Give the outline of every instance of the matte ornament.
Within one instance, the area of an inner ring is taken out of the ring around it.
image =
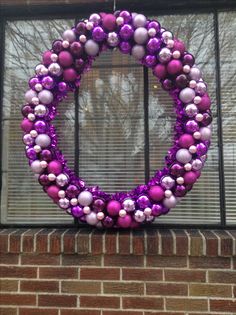
[[[111,13],[93,13],[88,18],[77,22],[75,26],[64,31],[62,38],[54,41],[49,49],[44,52],[41,59],[43,63],[36,65],[34,76],[30,78],[28,83],[29,87],[24,96],[25,102],[21,110],[23,117],[21,128],[23,132],[23,142],[25,146],[25,154],[29,161],[30,167],[42,188],[61,210],[72,216],[79,222],[99,228],[136,228],[145,224],[149,224],[162,215],[166,215],[172,208],[176,207],[178,201],[188,193],[199,178],[207,157],[212,132],[211,127],[212,117],[210,109],[211,102],[207,89],[207,84],[202,77],[202,73],[195,63],[195,57],[186,50],[185,44],[180,40],[169,30],[162,27],[159,22],[138,13],[132,13],[126,10],[122,10]],[[59,139],[52,121],[58,116],[59,104],[80,86],[84,73],[90,70],[97,56],[108,49],[115,49],[123,54],[129,54],[143,66],[150,69],[155,79],[159,81],[163,90],[168,92],[173,100],[176,116],[172,146],[168,151],[163,169],[156,171],[151,179],[145,184],[140,185],[130,191],[115,192],[111,194],[105,192],[98,186],[90,187],[70,169],[64,156],[58,147]]]

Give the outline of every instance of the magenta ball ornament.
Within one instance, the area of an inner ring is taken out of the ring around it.
[[[154,204],[151,209],[152,209],[152,215],[155,217],[157,217],[161,215],[163,211],[163,206],[160,204]]]
[[[46,161],[48,162],[52,160],[52,154],[50,150],[46,149],[42,150],[40,153],[40,157],[41,159]]]
[[[47,129],[47,125],[45,121],[41,120],[37,120],[34,124],[34,129],[39,133],[45,133],[46,129]]]
[[[24,118],[21,123],[21,129],[25,132],[29,132],[33,129],[34,123],[26,118]]]
[[[81,43],[77,41],[73,42],[70,46],[70,51],[72,54],[74,56],[78,58],[79,57],[83,54],[84,49]]]
[[[192,54],[187,53],[185,54],[184,55],[182,59],[183,65],[189,65],[190,67],[194,65],[195,61],[195,59]]]
[[[57,40],[53,42],[52,47],[52,48],[54,52],[55,53],[57,54],[63,50],[62,42],[61,40]]]
[[[102,27],[98,26],[94,28],[92,32],[92,37],[94,41],[101,42],[106,38],[106,34],[103,29]]]
[[[181,61],[177,60],[171,60],[167,65],[167,72],[171,75],[176,75],[181,72],[182,68],[182,64]]]
[[[195,141],[194,140],[193,136],[189,134],[184,134],[180,136],[179,141],[179,145],[183,148],[188,148],[192,145],[193,145]]]
[[[69,185],[66,189],[66,196],[70,198],[70,199],[73,198],[77,198],[79,193],[79,190],[76,185],[70,184],[72,185]]]
[[[45,51],[43,54],[42,58],[43,60],[43,64],[46,66],[50,65],[52,62],[51,58],[52,52],[50,51]]]
[[[71,66],[73,62],[73,58],[70,52],[66,51],[63,51],[59,53],[58,60],[59,63],[63,68]]]
[[[161,45],[161,40],[155,37],[150,39],[149,38],[149,42],[148,40],[146,47],[147,49],[150,53],[154,53],[158,51]]]
[[[52,185],[47,188],[47,192],[48,196],[54,200],[56,203],[59,200],[58,193],[60,190],[60,188],[55,185]]]
[[[154,71],[153,71],[155,76],[159,79],[162,79],[166,77],[167,73],[166,66],[162,64],[157,64],[154,69]]]
[[[195,183],[197,179],[197,176],[195,172],[191,171],[190,171],[186,173],[185,172],[184,179],[184,183],[188,185],[191,185]]]
[[[154,185],[156,186],[151,186],[148,192],[149,195],[152,200],[158,202],[156,201],[161,201],[164,197],[164,191],[162,187],[158,185]]]
[[[144,209],[151,206],[150,199],[149,200],[148,196],[144,195],[140,195],[142,196],[139,196],[137,200],[137,204],[140,209]]]
[[[116,19],[115,15],[111,14],[105,14],[103,18],[103,19],[102,23],[104,28],[109,31],[113,31],[116,27]]]
[[[122,42],[119,44],[120,51],[125,54],[129,54],[131,51],[132,46],[131,46],[129,42],[124,42],[126,41]]]
[[[132,220],[131,216],[128,214],[123,217],[119,217],[117,220],[117,223],[119,227],[125,228],[129,228],[131,226]]]
[[[66,82],[74,82],[76,80],[77,76],[77,75],[76,71],[72,68],[68,68],[64,70],[63,73],[63,77]]]
[[[63,168],[61,162],[57,161],[58,160],[54,160],[50,162],[47,167],[48,173],[52,173],[56,175],[58,175],[63,172],[62,171]]]
[[[185,172],[184,167],[178,163],[175,163],[171,165],[170,170],[171,175],[172,175],[176,177],[183,176],[183,175]]]
[[[130,22],[132,17],[131,16],[131,15],[128,11],[124,10],[120,12],[119,15],[119,16],[123,18],[125,23],[129,23]]]
[[[174,39],[174,42],[173,51],[178,51],[182,54],[184,54],[185,50],[185,45],[182,41],[178,39]]]
[[[72,214],[75,218],[79,218],[83,216],[84,215],[83,208],[79,206],[75,206],[71,208],[71,212]]]
[[[45,88],[50,90],[51,89],[55,86],[55,82],[53,78],[51,76],[47,76],[43,78],[42,81],[42,86]]]
[[[115,200],[112,200],[108,202],[107,207],[107,211],[110,216],[115,216],[119,215],[119,211],[121,210],[121,206],[120,202],[119,202]]]
[[[201,111],[205,111],[209,110],[211,105],[211,101],[208,95],[206,93],[205,95],[201,97],[201,100],[199,104],[197,105],[199,110]]]

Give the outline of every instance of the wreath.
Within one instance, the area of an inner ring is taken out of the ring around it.
[[[42,63],[36,66],[34,76],[29,81],[29,89],[25,94],[25,104],[22,109],[23,119],[21,127],[24,132],[23,141],[26,146],[25,150],[31,169],[38,176],[38,180],[47,194],[60,208],[80,221],[93,226],[109,228],[135,228],[144,223],[151,222],[158,216],[168,213],[169,209],[174,208],[180,199],[190,190],[201,174],[201,170],[206,160],[206,155],[210,144],[212,116],[210,110],[211,101],[207,92],[207,84],[203,81],[201,72],[195,64],[194,56],[186,51],[184,43],[173,36],[171,32],[161,27],[158,21],[149,19],[142,14],[133,13],[123,10],[113,14],[97,13],[92,14],[88,20],[80,20],[73,29],[66,30],[63,34],[63,39],[54,41],[51,49],[43,53]],[[130,54],[140,63],[146,67],[151,68],[155,77],[160,81],[163,89],[169,92],[173,99],[176,113],[173,144],[165,158],[165,165],[163,169],[157,171],[147,184],[140,185],[129,192],[120,192],[109,194],[101,190],[98,186],[90,187],[69,168],[63,155],[59,149],[55,127],[51,123],[56,116],[58,103],[64,99],[69,92],[74,92],[81,82],[82,74],[90,69],[95,58],[103,51],[117,47],[123,54]]]

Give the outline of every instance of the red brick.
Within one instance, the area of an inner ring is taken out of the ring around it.
[[[77,268],[69,267],[59,267],[53,268],[45,267],[41,267],[39,270],[39,276],[40,278],[51,279],[77,279],[78,277],[78,270]]]
[[[145,254],[145,242],[144,231],[142,230],[135,230],[131,233],[133,233],[133,240],[132,244],[133,252],[134,255],[141,255]]]
[[[49,242],[48,237],[49,239],[49,234],[53,232],[53,230],[51,229],[43,229],[43,230],[39,232],[36,236],[36,251],[39,253],[47,253],[48,251],[48,246]]]
[[[56,265],[60,264],[60,259],[59,255],[41,254],[23,254],[21,257],[21,261],[22,265]]]
[[[61,314],[59,315],[101,315],[101,311],[97,310],[87,310],[71,309],[61,309]],[[49,315],[48,313],[47,315]]]
[[[164,299],[155,297],[156,298],[144,297],[123,297],[123,308],[126,309],[134,309],[147,310],[145,309],[154,310],[162,310],[163,308],[163,300]]]
[[[5,307],[0,307],[0,315],[17,315],[17,309],[15,308],[11,308],[7,307],[3,308]],[[26,313],[25,315],[27,315]]]
[[[0,293],[0,305],[36,305],[36,297],[35,295],[23,294],[6,294],[2,293],[1,295]]]
[[[5,254],[0,254],[0,264],[13,265],[18,264],[19,260],[19,255],[17,254],[7,253],[3,253]]]
[[[203,251],[203,239],[201,235],[198,230],[187,230],[188,233],[190,237],[190,255],[193,256],[202,256],[204,254]]]
[[[187,296],[188,294],[188,288],[187,284],[183,284],[167,283],[147,283],[146,285],[146,289],[147,295],[155,295],[174,296]]]
[[[228,300],[224,300],[218,299],[216,300],[210,300],[210,310],[213,311],[230,312],[236,312],[236,301]]]
[[[91,235],[91,250],[92,254],[96,255],[104,253],[103,252],[103,231],[97,230],[93,230],[92,234]]]
[[[115,231],[106,231],[105,238],[105,253],[108,254],[116,254],[117,252],[117,232]]]
[[[86,255],[80,255],[77,254],[73,255],[63,255],[62,258],[62,265],[69,266],[97,266],[101,265],[101,255],[90,255],[92,254]]]
[[[187,256],[188,254],[188,237],[185,231],[183,230],[174,230],[174,231],[176,238],[176,255],[179,256]]]
[[[118,237],[119,251],[119,255],[124,254],[126,255],[131,253],[130,246],[131,239],[130,235],[130,231],[119,231]]]
[[[214,233],[210,231],[208,231],[202,230],[201,232],[205,238],[206,246],[206,255],[209,256],[218,256],[218,239]]]
[[[124,311],[120,310],[116,311],[112,311],[108,310],[110,311],[103,311],[103,315],[143,315],[143,313],[139,311]]]
[[[187,267],[187,257],[169,256],[147,256],[147,266],[152,267],[174,267],[178,268]]]
[[[77,236],[77,250],[78,254],[85,254],[89,253],[89,247],[90,239],[91,229],[89,228],[84,228],[80,230],[78,235]]]
[[[50,239],[50,243],[49,241],[50,247],[50,253],[54,254],[58,254],[62,252],[62,245],[61,247],[62,241],[62,236],[65,232],[65,230],[58,230],[58,229],[51,233],[49,237]]]
[[[0,253],[7,253],[8,251],[8,234],[0,234]]]
[[[189,286],[190,291],[189,295],[192,296],[196,296],[215,297],[231,297],[232,295],[232,291],[231,286],[223,285],[218,285],[200,284],[190,284],[190,288]]]
[[[80,278],[82,279],[101,280],[119,280],[120,278],[120,270],[117,268],[81,268],[80,271]]]
[[[38,306],[36,310],[36,308],[20,308],[19,313],[19,315],[58,315],[58,311],[57,309],[49,308],[51,309],[42,308],[38,308]]]
[[[147,252],[147,255],[157,255],[159,250],[159,245],[158,232],[155,230],[150,229],[145,231],[146,233]]]
[[[235,299],[236,297],[236,286],[234,286],[233,291],[233,295]]]
[[[38,304],[39,306],[58,307],[76,307],[77,305],[77,296],[75,295],[50,295],[46,294],[44,295],[39,295],[38,298]]]
[[[209,271],[209,282],[218,283],[230,283],[235,284],[236,282],[236,271]]]
[[[144,315],[184,315],[187,313],[177,312],[161,312],[157,311],[159,312],[145,312]],[[192,313],[190,314],[192,315]]]
[[[220,255],[223,256],[232,256],[233,252],[233,238],[226,232],[222,230],[217,230],[219,231],[214,231],[216,234],[220,239]]]
[[[35,280],[37,281],[21,281],[20,285],[20,289],[21,291],[30,292],[59,292],[59,282],[55,281],[41,281]]]
[[[38,233],[41,229],[30,229],[23,234],[22,239],[22,249],[24,253],[29,252],[33,252],[34,250],[34,235]]]
[[[96,308],[112,308],[110,309],[119,308],[120,306],[120,299],[119,297],[111,296],[89,296],[83,295],[85,296],[80,296],[80,305],[81,307]]]
[[[166,308],[167,310],[178,311],[207,311],[208,307],[207,299],[202,299],[184,298],[166,298]]]
[[[13,253],[20,253],[21,251],[21,244],[22,234],[28,230],[26,229],[21,229],[17,230],[13,233],[11,234],[9,239],[10,241],[10,252]]]
[[[170,231],[168,230],[160,230],[159,232],[161,236],[161,254],[164,256],[169,256],[174,254],[174,244],[173,237]]]
[[[144,262],[144,258],[143,256],[125,255],[105,255],[104,258],[104,265],[107,266],[121,266],[121,267],[125,266],[129,266],[138,267],[143,266]]]
[[[11,266],[0,266],[0,277],[5,278],[36,278],[37,274],[37,268],[33,267],[29,267]]]
[[[101,282],[97,282],[93,281],[89,282],[90,281],[63,281],[61,285],[62,285],[62,287],[61,291],[64,293],[68,293],[85,294],[97,294],[101,293]]]
[[[10,292],[17,291],[18,289],[18,281],[14,280],[4,279],[0,279],[0,292]]]
[[[225,269],[230,268],[230,263],[231,265],[230,258],[226,257],[191,257],[189,258],[189,262],[190,268],[213,269]]]
[[[159,281],[163,280],[163,274],[162,270],[158,269],[139,268],[122,268],[122,279],[125,280],[145,281]]]
[[[78,231],[77,229],[68,229],[64,235],[63,240],[63,253],[66,254],[70,254],[75,253],[76,235],[77,237]]]
[[[166,281],[181,282],[206,282],[206,273],[205,271],[195,270],[182,270],[174,269],[164,270],[165,275],[165,279]]]
[[[127,295],[125,294],[132,295],[143,295],[144,293],[144,285],[143,283],[131,282],[117,282],[111,281],[113,282],[105,282],[103,283],[104,293],[107,294],[112,294]]]

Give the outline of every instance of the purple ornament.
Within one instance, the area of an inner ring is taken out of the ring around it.
[[[175,163],[171,166],[170,171],[170,172],[173,176],[180,177],[178,176],[183,176],[183,175],[185,172],[184,167],[181,165],[177,163]]]
[[[55,42],[54,40],[52,47],[53,51],[57,54],[63,50],[62,41],[60,40],[56,40]]]
[[[46,129],[47,131],[47,126],[46,122],[42,120],[39,120],[35,122],[34,125],[34,129],[39,133],[45,133]]]
[[[45,88],[50,90],[51,89],[55,86],[55,84],[54,80],[51,76],[47,76],[43,78],[42,81],[42,86]]]
[[[194,120],[188,120],[185,125],[185,130],[190,133],[193,133],[199,130],[199,126],[197,122]]]
[[[139,208],[144,209],[151,206],[151,204],[149,199],[146,195],[142,195],[138,197],[137,202]]]
[[[127,11],[124,10],[120,12],[119,15],[119,16],[123,18],[125,23],[129,23],[130,22],[132,17],[131,18],[131,14]]]
[[[156,38],[151,38],[148,42],[146,48],[147,46],[147,50],[151,53],[154,53],[158,51],[161,45],[161,40],[155,37]]]
[[[35,89],[35,85],[40,83],[40,82],[39,78],[35,77],[34,77],[30,79],[29,82],[29,87],[34,90]]]
[[[52,160],[52,154],[50,150],[46,149],[45,149],[40,153],[40,157],[43,161],[44,160],[48,162]]]
[[[147,28],[149,29],[154,28],[158,34],[159,30],[160,32],[160,23],[154,20],[152,21],[151,21],[147,24]]]
[[[107,216],[106,216],[102,222],[102,224],[105,226],[103,227],[110,228],[114,225],[114,221],[111,217]]]
[[[131,50],[131,46],[129,42],[121,42],[119,45],[120,51],[125,54],[129,54]]]
[[[160,216],[162,213],[163,209],[162,205],[158,204],[154,204],[151,209],[152,209],[152,215],[156,217]]]
[[[187,190],[185,186],[183,185],[177,185],[174,191],[174,195],[177,197],[183,197],[187,192]]]
[[[30,148],[26,150],[26,155],[28,159],[32,160],[36,160],[37,158],[37,154],[33,148]]]
[[[66,196],[71,199],[72,198],[77,198],[79,193],[79,188],[78,190],[77,186],[73,185],[69,185],[66,190]]]
[[[100,199],[95,199],[97,200],[94,200],[93,204],[93,208],[96,212],[100,212],[104,210],[105,206],[105,204],[104,200]]]
[[[92,36],[95,41],[99,42],[103,41],[106,37],[106,34],[102,28],[103,27],[98,27],[100,26],[96,27],[95,27],[92,32]]]
[[[207,152],[207,146],[203,143],[201,142],[196,145],[197,152],[196,152],[199,157],[200,157],[206,154]]]
[[[155,66],[157,61],[155,56],[153,55],[148,55],[144,57],[144,62],[147,67],[153,67]]]
[[[128,40],[133,36],[134,31],[131,25],[127,24],[126,24],[122,26],[119,32],[119,34],[121,38],[122,39],[127,41]]]
[[[83,209],[79,206],[75,206],[71,208],[71,214],[76,218],[81,218],[84,214]]]

